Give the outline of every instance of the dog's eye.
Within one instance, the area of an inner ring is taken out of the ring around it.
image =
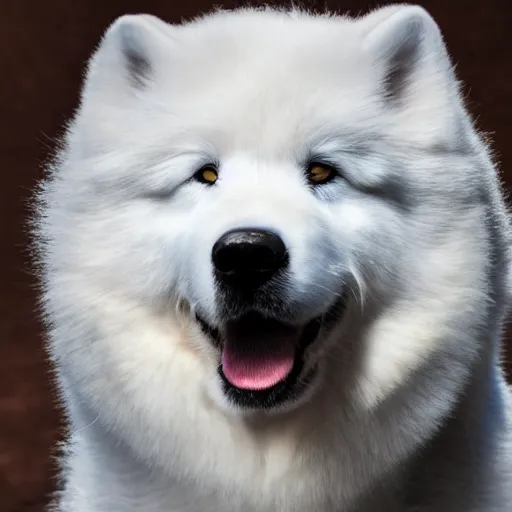
[[[308,171],[308,178],[311,184],[316,185],[327,183],[335,177],[336,173],[335,169],[325,164],[314,163],[309,166]]]
[[[213,165],[208,165],[201,168],[195,175],[195,179],[201,183],[212,185],[217,181],[218,177],[218,171]]]

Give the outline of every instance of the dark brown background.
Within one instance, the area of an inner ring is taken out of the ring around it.
[[[25,225],[28,201],[55,138],[76,104],[78,88],[84,63],[106,27],[117,16],[125,13],[148,12],[174,22],[210,8],[211,4],[204,0],[174,2],[154,0],[135,1],[109,0],[48,0],[41,2],[26,0],[2,0],[0,7],[0,165],[2,176],[0,192],[0,512],[42,511],[48,494],[53,488],[50,448],[59,437],[59,415],[56,409],[42,349],[42,335],[35,311],[35,294],[27,260]],[[512,24],[512,1],[504,0],[424,0],[421,4],[430,10],[441,26],[461,77],[468,86],[469,106],[478,117],[480,127],[491,132],[506,181],[512,184],[512,47],[510,35]],[[375,2],[340,0],[328,2],[331,9],[356,13],[375,6]]]

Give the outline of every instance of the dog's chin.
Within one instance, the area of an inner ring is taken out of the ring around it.
[[[293,325],[276,318],[270,318],[255,311],[251,311],[235,319],[229,319],[218,328],[210,325],[199,316],[196,317],[201,329],[220,352],[220,363],[218,369],[224,395],[230,404],[238,409],[270,411],[287,408],[300,401],[312,386],[318,373],[318,365],[310,362],[306,363],[306,354],[312,345],[321,342],[341,319],[346,309],[345,295],[321,315],[314,318],[304,325]]]

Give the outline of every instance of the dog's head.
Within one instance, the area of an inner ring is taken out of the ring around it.
[[[264,11],[222,13],[182,26],[170,26],[148,15],[119,18],[107,32],[90,65],[80,107],[54,178],[47,186],[42,233],[50,239],[47,254],[48,303],[54,315],[74,319],[95,340],[87,350],[96,351],[97,365],[106,367],[114,380],[144,374],[144,386],[183,378],[202,389],[220,405],[238,410],[294,407],[320,389],[328,373],[358,374],[352,385],[369,402],[379,400],[460,326],[458,313],[471,310],[477,318],[491,286],[488,254],[502,235],[499,229],[490,236],[484,181],[491,183],[492,169],[464,111],[448,57],[437,26],[421,8],[393,6],[356,20]]]

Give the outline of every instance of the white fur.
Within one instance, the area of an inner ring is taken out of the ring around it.
[[[72,428],[65,461],[65,486],[54,507],[60,512],[206,512],[407,511],[503,511],[511,501],[510,449],[501,444],[508,434],[490,404],[501,400],[504,388],[495,344],[506,309],[504,283],[508,273],[509,229],[496,172],[465,111],[438,26],[420,6],[391,6],[354,19],[265,10],[221,12],[175,27],[150,16],[123,16],[110,27],[90,63],[79,109],[69,129],[65,147],[41,191],[37,233],[43,269],[44,305],[50,328],[50,349]],[[319,375],[304,398],[279,411],[250,414],[232,406],[223,394],[216,371],[220,356],[193,319],[196,311],[212,323],[220,322],[210,261],[211,247],[226,230],[249,225],[272,229],[281,235],[291,254],[292,283],[289,293],[303,322],[323,312],[344,289],[350,290],[349,309],[334,331],[310,348],[305,363],[320,366]],[[345,177],[314,192],[306,186],[300,166],[311,150],[332,156]],[[382,82],[392,61],[403,68],[404,82],[393,98],[384,97]],[[219,180],[215,188],[188,181],[200,165],[219,161]],[[439,457],[435,448],[460,427],[470,434]],[[436,498],[409,503],[410,474],[421,480],[417,491]],[[463,443],[482,444],[483,436],[489,445],[473,458]],[[467,468],[479,468],[477,482],[466,478]],[[458,448],[466,458],[447,463]],[[484,433],[481,418],[489,418],[490,430]],[[414,60],[401,52],[409,44]],[[415,461],[420,451],[429,462]]]

